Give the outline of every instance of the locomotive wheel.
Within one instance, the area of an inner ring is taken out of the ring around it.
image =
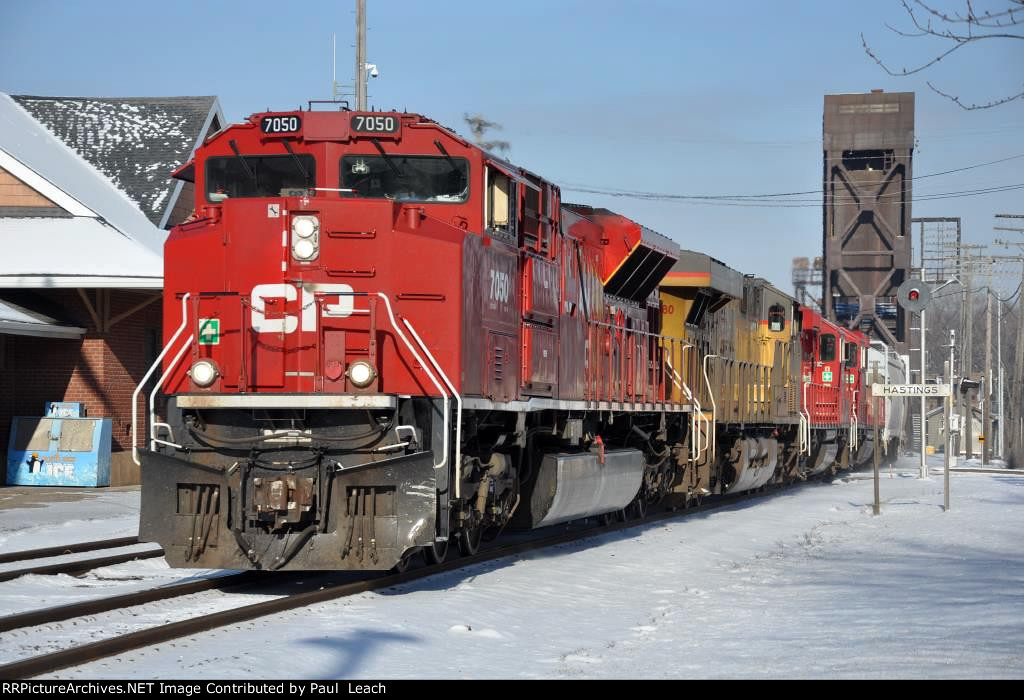
[[[408,570],[414,556],[416,550],[407,550],[397,564],[390,570],[392,573],[401,574]]]
[[[478,552],[482,538],[483,528],[479,526],[472,526],[474,527],[464,528],[460,531],[459,542],[459,547],[460,553],[464,556],[473,556]]]
[[[648,509],[648,505],[646,501],[642,496],[638,496],[630,505],[628,508],[629,516],[636,519],[641,520],[646,518]]]
[[[423,548],[423,555],[425,562],[428,566],[443,563],[447,556],[449,548],[449,540],[441,542],[436,541],[431,545]]]

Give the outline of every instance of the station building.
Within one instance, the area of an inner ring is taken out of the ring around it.
[[[193,184],[170,179],[169,172],[190,158],[197,145],[224,126],[223,112],[216,97],[100,98],[0,95],[0,441],[6,454],[12,416],[40,416],[50,401],[83,402],[90,416],[112,418],[111,485],[137,483],[138,473],[131,459],[131,395],[161,348],[162,329],[161,306],[163,245],[168,229],[192,215]],[[144,402],[139,398],[139,416],[146,416]],[[138,433],[145,435],[144,417]]]

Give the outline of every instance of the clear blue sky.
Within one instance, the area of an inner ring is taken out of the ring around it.
[[[524,0],[502,3],[461,0],[368,0],[368,60],[380,66],[381,76],[370,83],[371,104],[421,112],[464,133],[463,113],[476,111],[505,126],[500,136],[512,143],[511,159],[560,183],[683,194],[742,194],[820,189],[822,103],[825,92],[916,91],[918,148],[913,170],[920,175],[1024,153],[1024,100],[979,112],[966,112],[928,90],[927,79],[971,101],[1019,92],[1024,82],[1024,46],[996,43],[969,47],[921,75],[891,79],[861,50],[862,31],[895,66],[911,66],[934,53],[928,39],[897,39],[882,23],[906,25],[898,0],[736,2]],[[330,94],[330,34],[337,31],[339,82],[351,82],[354,0],[156,2],[38,0],[0,5],[0,90],[12,93],[113,96],[211,94],[219,96],[230,121],[265,108],[287,109]],[[821,254],[821,206],[769,209],[654,202],[565,192],[564,198],[612,208],[674,238],[683,246],[707,252],[744,271],[764,275],[788,291],[790,257]],[[990,241],[995,212],[1024,212],[1024,190],[969,198],[918,202],[914,216],[962,216],[969,240]],[[918,182],[914,194],[949,192],[1024,181],[1023,159]],[[941,7],[959,6],[960,0],[934,0]]]

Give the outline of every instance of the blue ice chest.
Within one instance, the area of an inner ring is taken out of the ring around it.
[[[14,417],[12,423],[7,464],[7,481],[8,485],[73,486],[94,487],[109,486],[112,423],[110,418]]]

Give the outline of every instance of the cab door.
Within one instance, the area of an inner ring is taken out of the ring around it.
[[[553,255],[555,226],[550,212],[554,203],[550,184],[525,175],[519,184],[518,240],[521,252],[522,328],[522,393],[526,395],[555,397],[558,389],[559,349],[558,337],[561,296],[561,276],[558,262]]]

